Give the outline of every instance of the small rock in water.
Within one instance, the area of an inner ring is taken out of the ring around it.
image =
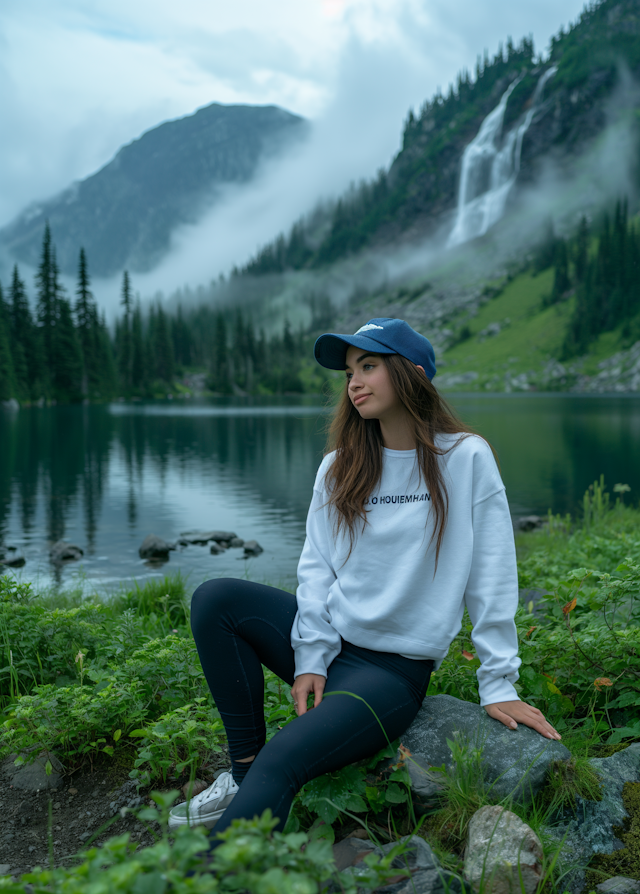
[[[145,539],[139,549],[139,554],[142,559],[167,559],[170,551],[175,548],[174,545],[170,544],[155,534],[150,534]]]
[[[543,874],[543,855],[541,842],[530,827],[512,812],[497,805],[483,807],[475,813],[469,824],[467,847],[465,851],[464,874],[475,889],[491,894],[535,894]]]
[[[531,515],[529,516],[525,516],[518,519],[518,528],[522,531],[532,531],[541,528],[548,520],[536,515]]]
[[[245,557],[252,556],[256,556],[264,551],[257,541],[253,540],[249,540],[244,542]]]
[[[226,547],[214,541],[211,543],[210,550],[210,554],[217,555],[226,552]]]
[[[61,540],[54,544],[50,550],[50,556],[53,561],[60,562],[80,559],[83,555],[83,550],[79,547]]]
[[[239,537],[235,537],[228,542],[228,546],[231,548],[241,548],[245,545],[245,541]]]
[[[26,563],[25,557],[18,553],[8,554],[10,555],[5,554],[3,558],[0,559],[0,563],[8,567],[23,567]]]
[[[206,545],[209,541],[214,541],[223,543],[227,543],[234,539],[237,535],[233,532],[216,530],[210,531],[189,531],[180,533],[179,543],[186,545]]]

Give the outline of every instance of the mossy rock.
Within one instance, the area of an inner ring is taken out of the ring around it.
[[[591,860],[589,868],[586,874],[586,883],[585,891],[590,891],[598,884],[608,878],[619,876],[640,880],[640,782],[627,782],[624,787],[622,795],[623,803],[628,815],[623,827],[614,827],[614,831],[624,846],[610,854],[602,855],[597,855]]]

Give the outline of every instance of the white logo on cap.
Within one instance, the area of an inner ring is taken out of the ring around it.
[[[356,335],[367,331],[374,330],[383,330],[384,327],[370,323],[363,326],[355,333]]]

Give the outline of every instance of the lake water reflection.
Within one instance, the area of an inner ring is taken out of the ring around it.
[[[181,569],[194,587],[209,576],[232,575],[279,583],[292,582],[304,535],[304,523],[315,472],[322,456],[326,415],[317,398],[221,399],[198,403],[115,404],[110,406],[35,408],[0,412],[0,543],[18,546],[28,562],[18,575],[43,587],[57,580],[65,584],[84,580],[88,587],[107,592],[130,580]],[[610,487],[617,482],[629,483],[634,503],[640,495],[640,398],[619,396],[511,395],[454,396],[453,403],[464,419],[486,436],[497,449],[513,515],[575,510],[587,485],[603,472]],[[245,562],[239,549],[212,557],[206,547],[193,546],[172,553],[169,563],[161,569],[149,567],[137,557],[139,544],[151,531],[171,541],[187,529],[229,528],[245,539],[257,539],[266,550],[261,556]],[[50,544],[62,538],[80,545],[86,553],[82,562],[55,569],[47,558]]]

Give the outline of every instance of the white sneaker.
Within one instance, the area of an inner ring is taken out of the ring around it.
[[[170,830],[186,825],[193,826],[203,825],[207,828],[212,828],[233,799],[239,788],[230,772],[225,772],[220,775],[214,783],[205,790],[189,800],[176,806],[170,811],[168,825]]]

